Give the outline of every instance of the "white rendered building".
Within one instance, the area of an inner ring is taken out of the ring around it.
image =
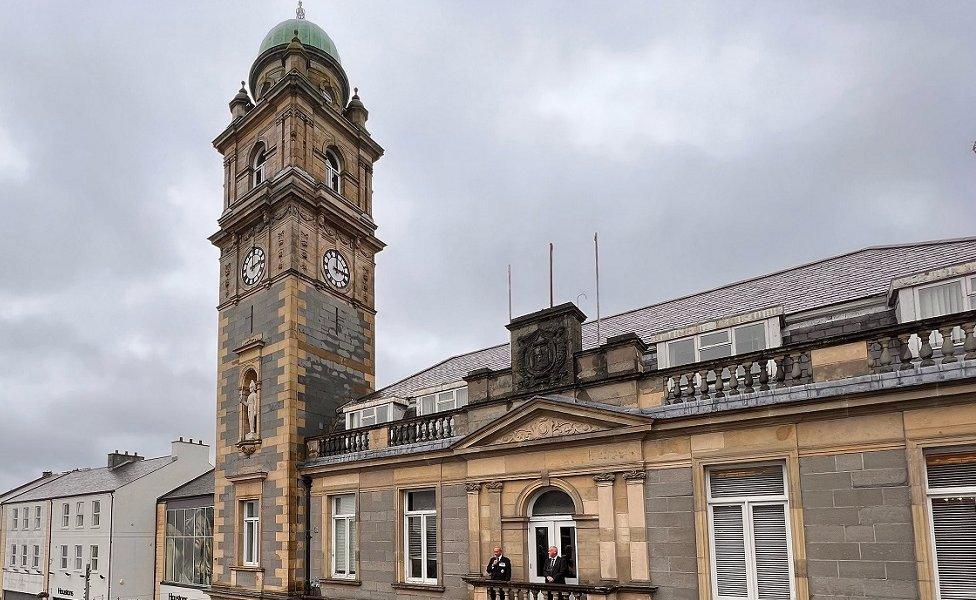
[[[7,541],[2,551],[4,570],[3,600],[27,600],[44,591],[54,600],[84,600],[87,582],[89,600],[148,600],[154,596],[154,556],[156,521],[155,506],[159,496],[209,471],[209,447],[200,442],[181,440],[172,442],[172,455],[149,459],[133,454],[109,453],[107,467],[70,471],[50,482],[9,498],[2,503]],[[35,568],[35,551],[39,557]]]

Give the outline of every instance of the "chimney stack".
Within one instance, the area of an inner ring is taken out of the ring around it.
[[[130,463],[144,460],[144,457],[141,456],[134,452],[130,454],[128,450],[123,453],[119,453],[117,449],[114,452],[108,454],[107,466],[111,469]]]

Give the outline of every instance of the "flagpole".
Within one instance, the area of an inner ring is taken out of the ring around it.
[[[509,264],[507,269],[508,273],[508,309],[509,319],[511,323],[512,317],[512,275],[511,264]]]
[[[598,346],[602,343],[601,330],[600,290],[599,269],[599,254],[598,233],[594,233],[595,270],[596,286],[596,310],[597,314],[596,319],[596,326],[597,344]]]
[[[549,244],[549,280],[550,302],[550,308],[554,307],[553,277],[553,257],[554,249],[553,244],[551,241]]]

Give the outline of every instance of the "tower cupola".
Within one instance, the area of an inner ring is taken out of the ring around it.
[[[345,107],[349,98],[350,87],[335,44],[323,28],[305,18],[304,10],[299,3],[296,17],[280,22],[269,31],[262,41],[256,58],[251,68],[249,83],[252,96],[259,102],[276,83],[296,67],[295,48],[300,45],[303,54],[304,68],[299,70],[306,74],[311,84],[319,90],[328,102],[338,109]]]

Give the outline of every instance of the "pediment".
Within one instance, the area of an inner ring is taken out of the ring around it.
[[[556,401],[541,397],[532,400],[469,435],[458,444],[457,448],[469,448],[530,443],[542,440],[560,439],[599,434],[607,431],[651,424],[652,419],[645,416],[564,401]]]

